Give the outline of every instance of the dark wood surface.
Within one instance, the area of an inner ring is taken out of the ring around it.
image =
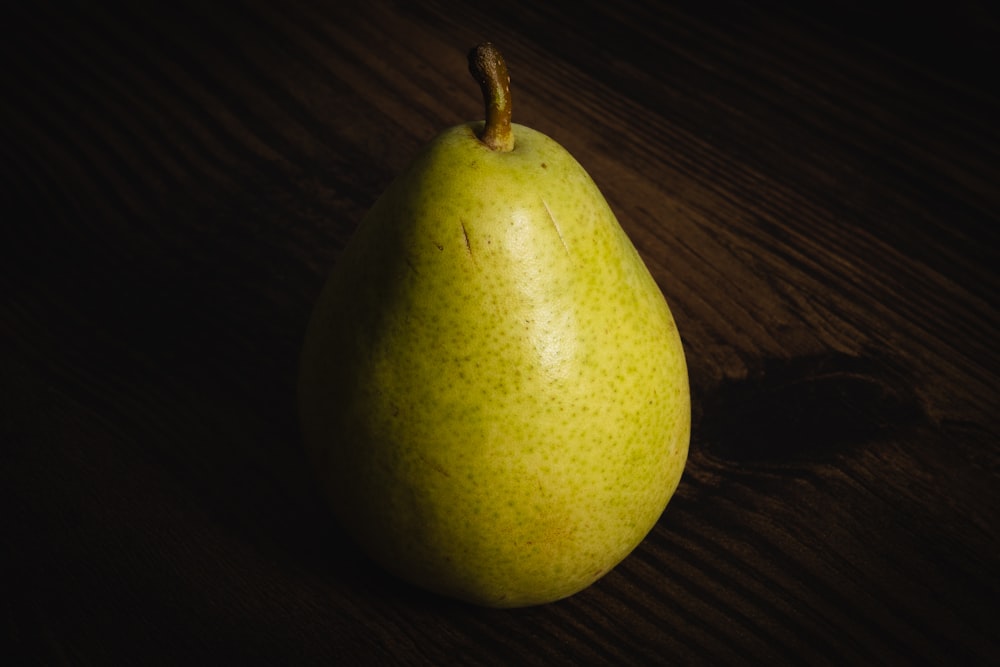
[[[578,2],[572,11],[516,0],[484,10],[457,3],[344,2],[213,4],[180,0],[157,10],[23,2],[3,13],[0,280],[0,537],[3,650],[32,664],[794,664],[998,664],[998,515],[998,223],[1000,219],[1000,104],[996,84],[1000,22],[990,3],[969,1],[899,11],[885,4],[690,2]],[[383,187],[438,130],[481,115],[479,92],[466,71],[465,51],[485,37],[501,46],[512,70],[515,120],[547,133],[570,150],[599,184],[669,300],[686,345],[696,415],[690,460],[678,492],[655,529],[633,555],[593,587],[556,605],[513,611],[484,610],[433,597],[391,580],[361,557],[327,517],[304,462],[293,407],[296,356],[310,307],[345,241]]]

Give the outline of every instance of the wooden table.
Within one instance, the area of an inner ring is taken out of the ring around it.
[[[216,4],[180,0],[158,10],[97,8],[88,3],[24,3],[4,13],[0,254],[0,537],[3,650],[45,664],[834,664],[996,664],[1000,659],[998,485],[998,223],[1000,219],[1000,98],[995,87],[1000,26],[996,10],[976,1],[899,13],[887,5],[824,3],[806,11],[774,2],[578,2],[572,11],[516,0],[481,11],[461,3],[332,2]],[[480,93],[466,71],[465,51],[486,37],[502,47],[512,72],[515,120],[555,137],[597,181],[670,302],[686,346],[695,409],[691,456],[680,488],[653,532],[625,562],[591,588],[558,604],[512,611],[481,609],[433,597],[392,580],[358,554],[325,513],[301,451],[293,399],[297,354],[311,304],[349,235],[386,184],[438,130],[481,115]]]

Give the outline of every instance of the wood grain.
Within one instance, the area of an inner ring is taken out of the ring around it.
[[[0,149],[4,217],[0,230],[0,518],[4,651],[20,664],[227,663],[304,664],[995,664],[999,659],[998,327],[999,95],[994,81],[1000,26],[996,10],[978,1],[896,12],[888,3],[787,6],[781,2],[578,2],[571,8],[517,1],[482,9],[462,3],[198,3],[181,1],[154,9],[48,1],[8,9],[2,30]],[[466,71],[464,51],[487,36],[503,49],[513,76],[514,119],[549,134],[573,153],[599,184],[672,305],[688,354],[696,415],[691,456],[681,487],[657,527],[632,556],[589,590],[554,605],[507,612],[479,609],[429,596],[390,579],[366,561],[327,518],[301,454],[294,409],[295,363],[306,319],[327,271],[371,202],[436,131],[482,114],[478,90]]]

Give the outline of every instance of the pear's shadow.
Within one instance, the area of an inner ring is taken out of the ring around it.
[[[701,394],[694,407],[695,430],[699,448],[714,458],[737,463],[797,463],[826,461],[876,440],[898,435],[928,420],[927,414],[909,374],[900,364],[871,353],[854,357],[839,352],[784,360],[771,358],[743,379],[729,381]]]

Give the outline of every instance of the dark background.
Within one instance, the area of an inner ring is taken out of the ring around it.
[[[0,528],[2,649],[19,664],[359,664],[997,664],[998,645],[998,239],[1000,156],[997,10],[985,2],[891,4],[690,2],[578,2],[572,11],[516,0],[481,10],[458,3],[323,2],[215,4],[179,1],[155,9],[41,1],[5,11],[2,23],[0,134]],[[515,120],[551,135],[576,155],[602,189],[669,300],[686,345],[695,410],[691,455],[684,479],[660,523],[633,555],[596,585],[568,600],[538,608],[498,612],[440,599],[391,580],[357,553],[325,514],[300,450],[293,391],[298,348],[312,302],[350,233],[387,183],[439,129],[481,116],[479,92],[466,70],[465,51],[486,37],[501,46],[512,72]]]

